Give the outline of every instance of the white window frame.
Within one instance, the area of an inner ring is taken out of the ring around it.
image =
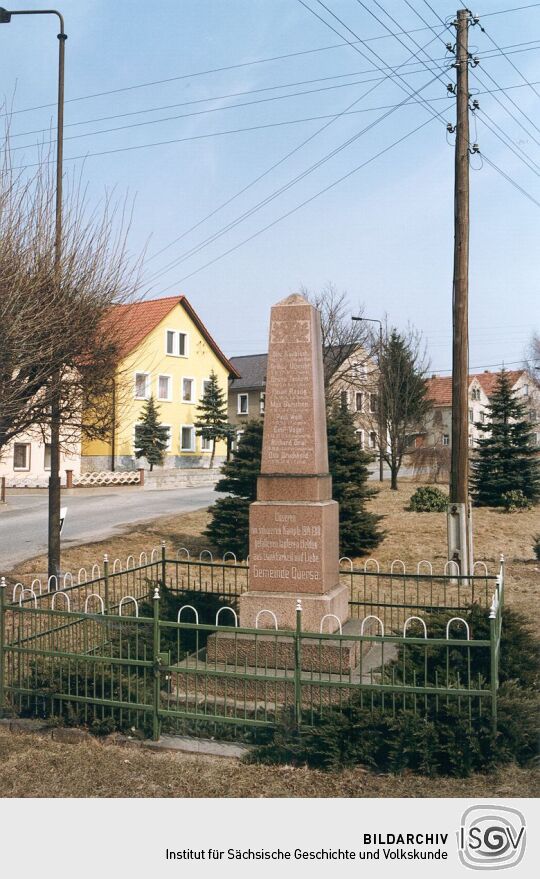
[[[196,402],[196,381],[194,377],[186,376],[182,376],[181,381],[181,403],[192,404]],[[191,381],[191,398],[188,400],[184,399],[184,381]]]
[[[31,468],[31,443],[19,442],[14,442],[13,447],[13,470],[19,472],[29,472]],[[26,448],[26,466],[21,467],[15,465],[15,446],[22,446]]]
[[[193,452],[196,450],[195,445],[196,441],[194,425],[192,424],[180,424],[180,452]],[[192,444],[190,448],[185,448],[183,445],[183,430],[188,428],[191,432]]]
[[[134,399],[141,400],[148,400],[150,396],[151,386],[151,373],[142,370],[138,370],[134,372]],[[145,376],[146,380],[145,385],[145,395],[141,396],[137,394],[137,376]]]
[[[364,448],[364,430],[362,429],[356,429],[355,432],[357,434],[360,448],[362,451]]]
[[[165,345],[164,347],[166,356],[172,357],[189,358],[190,347],[189,332],[169,327],[165,329]],[[181,335],[185,336],[185,353],[180,355],[179,351],[180,347],[179,342],[179,336]],[[173,352],[168,352],[168,334],[173,333]]]
[[[446,433],[442,435],[442,443],[443,447],[449,447],[450,445],[450,435]]]
[[[173,378],[171,374],[160,373],[157,377],[156,396],[157,400],[163,402],[169,402],[173,400]],[[159,390],[160,378],[167,378],[169,381],[169,393],[167,397],[160,396]]]
[[[469,408],[469,413],[468,411],[469,418],[469,422],[470,424],[474,424],[474,410],[473,408]]]
[[[355,391],[355,411],[360,413],[364,411],[364,397],[365,395],[363,391]],[[361,400],[361,405],[362,406],[358,407],[358,396],[360,396]]]
[[[379,394],[376,392],[370,392],[369,397],[370,397],[369,402],[369,410],[370,414],[378,414],[378,405],[379,399],[378,401]],[[376,400],[376,404],[377,405],[373,406],[373,400]]]
[[[375,431],[370,431],[369,434],[369,448],[372,449],[377,449],[377,435]]]
[[[242,415],[249,415],[249,393],[237,393],[237,414]],[[246,407],[245,412],[241,407],[241,399],[246,398]]]
[[[212,445],[213,441],[200,435],[200,448],[201,452],[206,454],[212,452]],[[205,447],[205,443],[208,443],[207,447]]]
[[[43,450],[44,448],[43,457],[43,468],[46,472],[51,470],[51,443],[44,443]],[[47,456],[47,448],[49,448],[49,462],[48,467],[46,463]]]
[[[265,391],[261,391],[259,397],[259,412],[261,416],[263,416],[265,411],[265,395],[266,397]]]

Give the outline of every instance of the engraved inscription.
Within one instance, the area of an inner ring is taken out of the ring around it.
[[[267,424],[265,428],[265,464],[278,473],[281,466],[294,469],[295,465],[310,464],[315,454],[315,442],[313,418],[313,389],[311,352],[309,347],[303,348],[298,347],[286,347],[280,352],[279,357],[273,357],[269,372],[267,396],[266,400]],[[309,336],[309,322],[295,321],[294,323],[308,323]]]
[[[250,558],[254,579],[276,579],[296,581],[317,581],[321,579],[321,526],[317,524],[300,523],[298,513],[285,513],[275,512],[270,524],[252,524],[250,530]]]
[[[270,330],[270,344],[309,344],[311,340],[310,327],[310,323],[309,319],[280,320],[272,318]]]

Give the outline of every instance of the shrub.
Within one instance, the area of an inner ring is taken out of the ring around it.
[[[417,512],[444,512],[449,502],[448,495],[436,487],[430,486],[421,486],[411,495],[409,510]]]
[[[523,510],[530,509],[532,505],[529,499],[527,498],[522,490],[518,489],[519,490],[511,490],[503,493],[501,497],[503,507],[506,513],[511,513]]]
[[[372,693],[368,707],[363,707],[358,699],[344,709],[333,707],[314,719],[311,725],[298,734],[289,715],[275,732],[271,740],[255,749],[248,758],[252,762],[305,764],[323,769],[334,769],[360,764],[385,772],[412,771],[432,776],[443,775],[464,777],[475,771],[485,771],[512,760],[524,766],[534,759],[537,753],[539,711],[537,691],[540,659],[537,643],[528,628],[525,618],[515,611],[505,610],[500,652],[497,737],[493,739],[490,710],[469,718],[453,700],[436,705],[432,699],[421,715],[409,709],[397,709],[394,716],[383,708],[381,694]],[[416,651],[408,644],[406,676],[416,674],[419,685],[424,677],[425,650],[421,645]],[[476,639],[489,638],[489,623],[484,609],[472,607],[467,618]],[[489,650],[475,650],[476,660],[471,675],[487,677],[489,673]],[[434,668],[444,671],[447,647],[430,651],[431,678]],[[434,637],[443,636],[448,614],[429,617]],[[466,675],[465,667],[460,670],[458,650],[456,651],[455,672]],[[403,667],[403,655],[399,653],[394,667],[396,671]]]
[[[540,560],[540,534],[538,534],[533,536],[533,549],[535,556],[536,560]]]

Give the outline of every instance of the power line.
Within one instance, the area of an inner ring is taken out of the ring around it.
[[[295,185],[353,143],[402,106],[408,101],[408,96],[399,104],[394,106],[367,126],[328,153],[308,168],[250,208],[223,227],[164,266],[149,279],[152,283],[172,268],[199,252],[205,247],[212,243],[271,202]],[[417,93],[431,84],[432,80],[424,85]]]
[[[340,43],[313,49],[303,50],[276,56],[262,58],[230,65],[182,74],[172,77],[140,83],[114,89],[74,97],[66,100],[66,104],[124,92],[182,80],[246,67],[321,52],[343,47],[350,44],[347,42]],[[10,116],[25,113],[56,106],[56,102],[21,109],[8,113],[2,113],[0,116]],[[370,42],[388,38],[386,34],[365,38],[364,42]],[[413,30],[419,32],[428,29],[424,27]]]
[[[486,30],[481,24],[480,26],[482,31],[496,48],[499,49],[508,62],[521,78],[531,89],[536,96],[540,98],[540,94],[528,80],[524,75],[521,70],[517,67],[511,59],[505,52],[497,43]]]
[[[66,141],[150,125],[201,115],[251,106],[295,97],[302,96],[374,82],[381,82],[387,78],[392,78],[393,74],[388,74],[387,76],[339,84],[264,98],[233,104],[223,107],[209,108],[184,114],[180,114],[142,122],[138,122],[65,137],[63,141]],[[11,152],[49,145],[56,143],[55,139],[31,144],[26,144],[12,148]],[[186,102],[177,106],[191,105],[211,100],[218,100],[236,96],[232,95],[226,95],[210,99],[199,99]],[[412,71],[405,75],[424,73],[420,71]],[[437,66],[434,70],[441,70]],[[261,89],[256,91],[264,91],[267,89]]]
[[[183,282],[241,247],[299,210],[353,175],[379,157],[395,147],[433,121],[433,119],[429,118],[412,130],[386,147],[370,158],[354,168],[301,203],[280,216],[242,241],[238,243],[224,252],[167,287],[166,290]]]
[[[482,13],[481,17],[484,18],[496,15],[503,14],[540,7],[540,2],[532,4],[501,10],[486,13]]]
[[[369,69],[293,82],[279,84],[204,98],[164,105],[153,106],[137,110],[80,120],[74,122],[66,123],[64,127],[67,128],[130,117],[146,113],[158,112],[164,110],[175,109],[180,107],[243,96],[267,91],[293,87],[355,76],[367,75],[380,69],[372,65]],[[44,133],[51,131],[49,126],[22,132],[10,133],[10,139]],[[514,53],[525,51],[540,51],[540,45],[530,45],[539,42],[537,39],[513,45],[511,46],[528,46],[528,49],[515,49]],[[502,53],[490,50],[478,53],[481,58],[489,58],[496,57]],[[413,61],[403,63],[402,67],[417,66],[424,62]],[[420,69],[415,71],[404,71],[403,75],[409,75],[422,72]],[[446,60],[446,56],[433,59],[434,64]],[[374,80],[363,80],[363,82],[369,82]],[[420,30],[428,30],[431,28],[423,28]],[[215,108],[219,110],[229,108]]]
[[[380,81],[365,92],[342,111],[286,154],[255,178],[203,218],[183,232],[172,241],[149,257],[152,259],[164,252],[197,228],[256,184],[311,141],[321,133],[326,130],[338,119],[380,86]],[[418,57],[418,53],[409,53],[408,57],[400,66],[407,64],[410,58]],[[178,263],[176,259],[167,264],[167,268]],[[431,38],[425,46],[429,46],[435,40]],[[241,215],[238,219],[240,223],[246,215]],[[226,227],[227,231],[231,228],[231,223]],[[262,206],[262,201],[256,207]],[[209,244],[209,238],[204,242]],[[153,277],[160,277],[162,273]]]
[[[497,367],[511,366],[512,365],[523,364],[523,360],[519,360],[517,361],[503,361],[499,363],[490,364],[486,365],[474,366],[469,367],[469,373],[475,370],[480,370]],[[431,372],[436,373],[451,373],[453,369],[432,369]]]

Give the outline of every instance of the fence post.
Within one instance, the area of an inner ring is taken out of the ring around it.
[[[0,718],[4,716],[5,704],[4,681],[4,644],[5,638],[4,627],[5,623],[4,606],[6,586],[6,582],[5,577],[1,577],[0,580]]]
[[[154,741],[158,741],[160,736],[159,712],[160,696],[160,667],[161,663],[160,652],[160,638],[159,617],[160,595],[159,588],[156,586],[154,590],[153,601],[153,670],[154,676],[153,691],[152,730],[152,737]]]
[[[298,599],[296,605],[296,629],[294,637],[295,641],[295,663],[294,678],[295,700],[295,720],[297,731],[300,731],[302,720],[302,692],[301,669],[302,660],[301,653],[301,640],[302,624],[301,620],[302,614],[302,601]]]
[[[505,559],[503,554],[501,552],[500,557],[500,565],[499,574],[500,590],[499,599],[501,608],[501,612],[504,602],[504,591],[505,567]]]
[[[166,545],[164,539],[161,542],[161,576],[163,587],[164,589],[166,586]]]
[[[495,738],[497,731],[497,702],[498,680],[498,637],[497,615],[500,610],[500,605],[498,606],[497,598],[495,597],[489,613],[490,630],[490,674],[492,725],[492,733]]]
[[[109,598],[109,559],[108,554],[104,554],[103,560],[104,574],[104,595],[105,613],[108,614],[110,609]]]

